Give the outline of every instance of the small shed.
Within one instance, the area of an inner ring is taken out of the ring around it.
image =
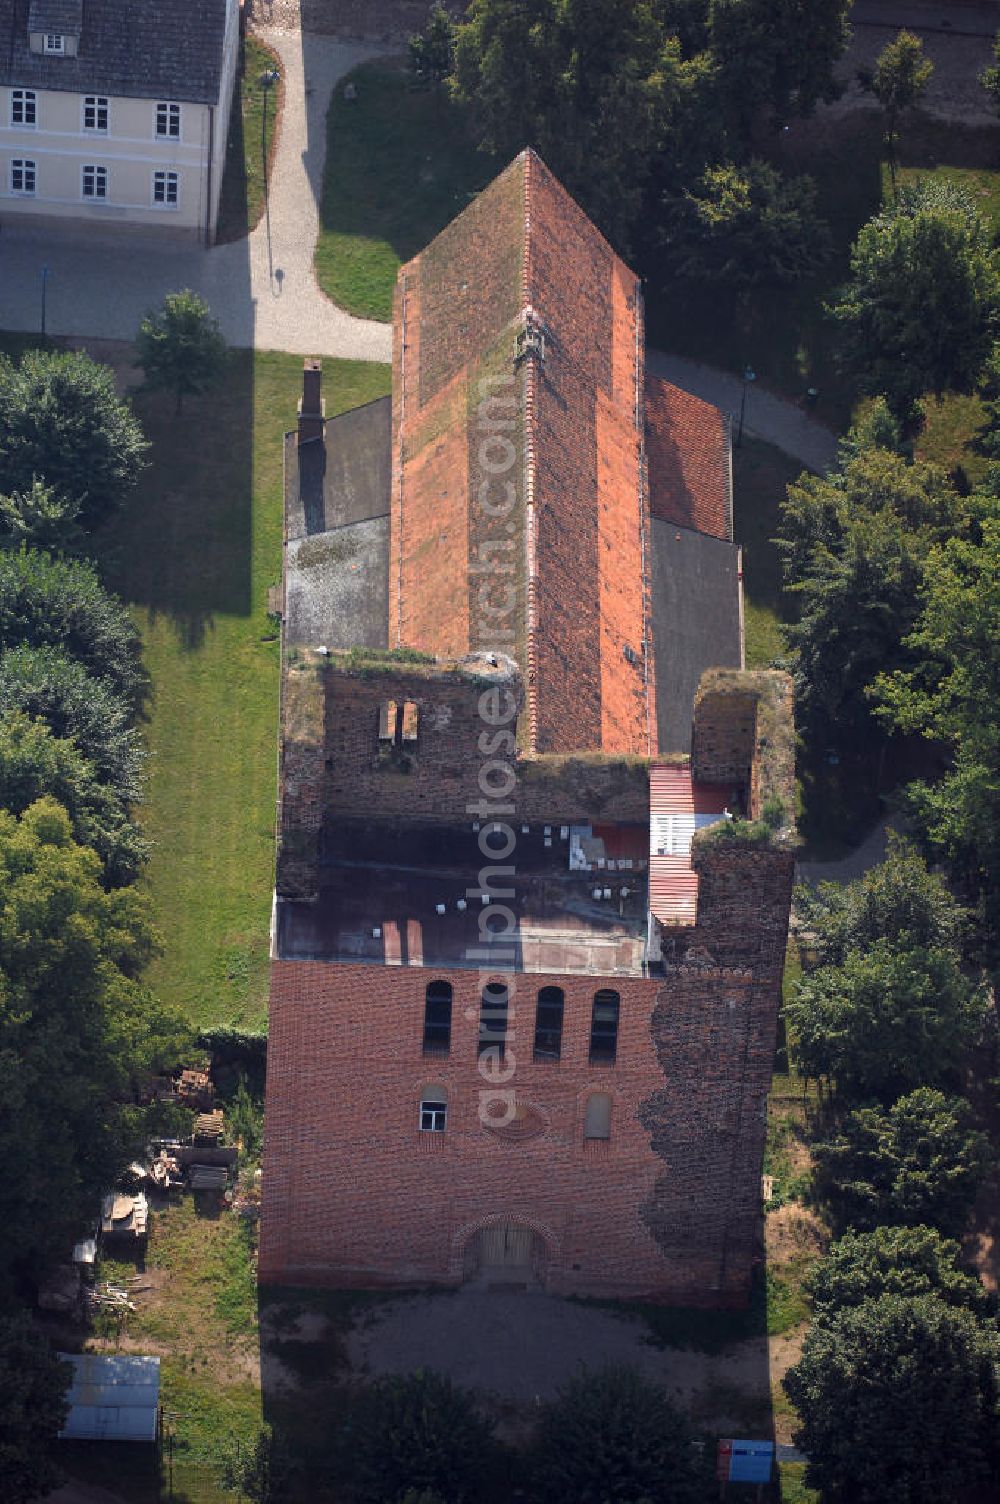
[[[74,1368],[73,1379],[68,1396],[70,1411],[60,1435],[60,1439],[136,1442],[155,1442],[158,1434],[160,1363],[159,1357],[91,1354],[59,1355]]]

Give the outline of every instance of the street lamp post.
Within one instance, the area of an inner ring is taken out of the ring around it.
[[[262,133],[262,162],[263,168],[265,201],[268,195],[268,171],[267,126],[268,102],[270,89],[279,82],[280,75],[277,69],[269,69],[262,73],[260,80],[263,90]]]
[[[743,371],[743,384],[738,431],[736,443],[737,447],[741,446],[743,438],[745,417],[748,393],[750,386],[756,379],[756,373],[751,366],[746,364]]]

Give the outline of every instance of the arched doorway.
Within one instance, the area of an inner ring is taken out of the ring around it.
[[[491,1288],[526,1289],[544,1284],[547,1259],[546,1245],[541,1236],[531,1228],[512,1221],[501,1221],[479,1229],[470,1238],[465,1248],[464,1279]]]

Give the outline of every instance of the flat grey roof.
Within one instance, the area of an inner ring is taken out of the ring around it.
[[[335,648],[388,647],[389,514],[391,470],[391,400],[384,398],[326,422],[325,437],[299,445],[295,432],[286,435],[286,543],[283,617],[286,644]]]
[[[661,753],[690,752],[693,705],[700,676],[711,667],[742,667],[739,547],[732,542],[701,534],[656,518],[652,518],[653,586],[652,590],[656,701],[659,748]]]

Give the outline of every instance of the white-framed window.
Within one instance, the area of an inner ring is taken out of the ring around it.
[[[106,133],[108,129],[109,117],[109,102],[107,97],[92,95],[83,97],[83,127],[84,131]]]
[[[36,164],[34,160],[19,158],[14,158],[11,162],[10,184],[11,192],[15,194],[30,196],[36,193]]]
[[[85,164],[82,168],[82,195],[83,199],[106,200],[108,195],[108,170],[105,166],[90,164]]]
[[[157,138],[166,139],[179,139],[181,132],[181,108],[179,104],[168,102],[157,102],[155,110],[155,134]]]
[[[64,37],[62,34],[45,34],[44,38],[43,49],[45,53],[54,54],[63,54],[65,50]]]
[[[154,206],[163,207],[177,207],[179,200],[179,173],[172,170],[157,170],[153,172],[152,187],[152,201]]]
[[[11,125],[35,127],[37,123],[37,103],[35,90],[25,89],[12,89],[11,94],[11,110],[10,115]]]
[[[420,1130],[426,1132],[442,1132],[446,1131],[447,1115],[447,1090],[438,1085],[424,1088],[420,1104]]]

